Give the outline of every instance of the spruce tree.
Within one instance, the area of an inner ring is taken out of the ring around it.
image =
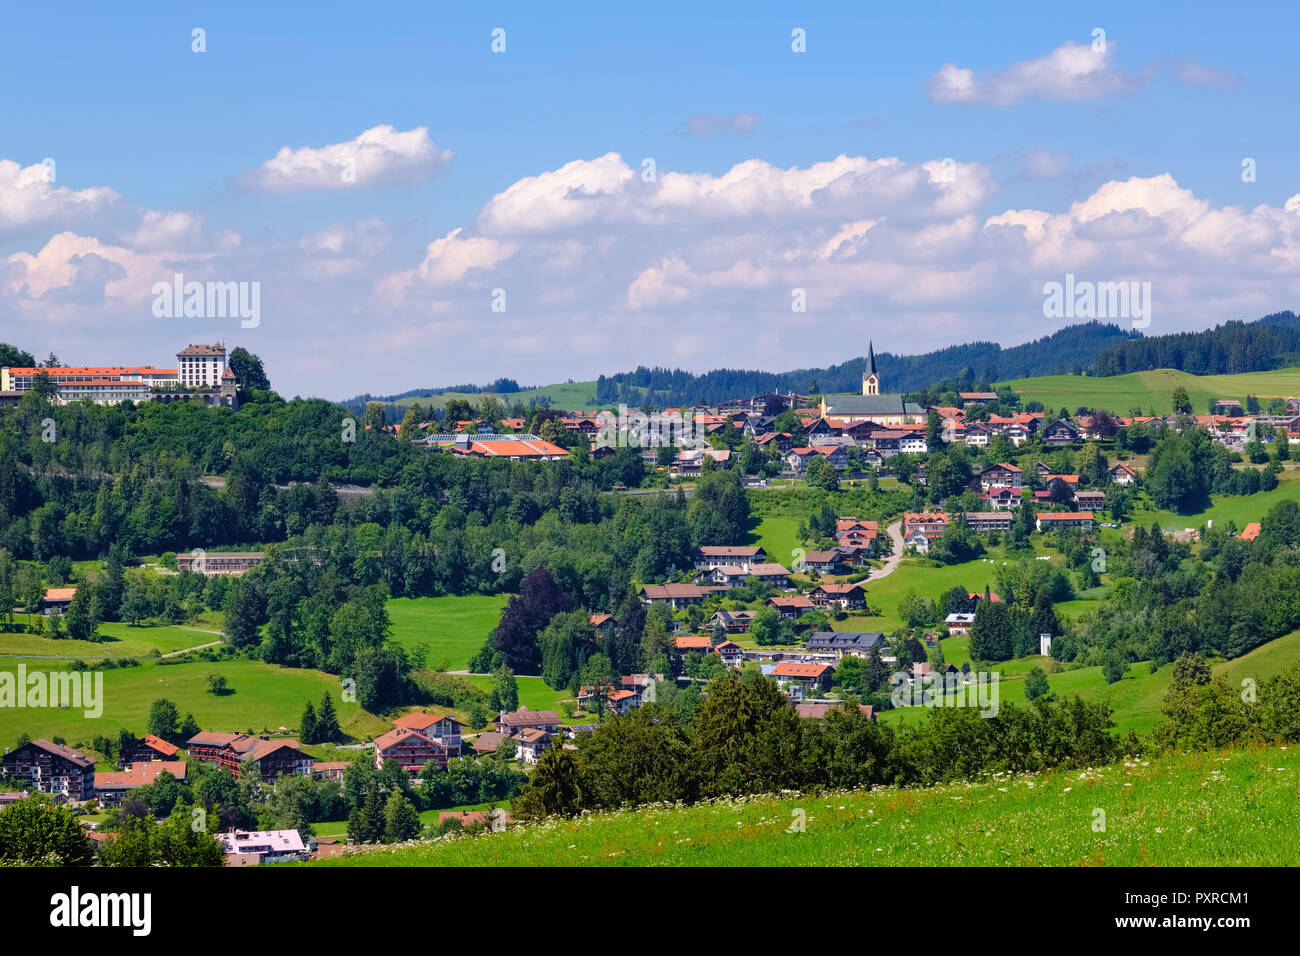
[[[320,743],[337,741],[342,737],[342,733],[330,694],[326,692],[322,697],[319,709],[316,716],[315,730],[316,742]]]
[[[315,709],[310,701],[306,705],[300,721],[299,736],[301,742],[305,744],[312,744],[317,743],[318,725]]]

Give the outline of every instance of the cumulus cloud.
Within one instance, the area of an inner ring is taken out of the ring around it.
[[[1094,100],[1134,92],[1164,72],[1181,83],[1234,90],[1241,83],[1235,75],[1204,66],[1191,58],[1165,58],[1152,62],[1136,73],[1123,70],[1115,61],[1116,44],[1112,41],[1093,45],[1066,42],[1042,57],[1016,62],[1006,69],[979,73],[950,62],[943,65],[927,82],[926,91],[931,102],[950,104],[1007,106],[1031,99],[1054,101]]]
[[[436,146],[425,126],[402,132],[389,125],[380,125],[365,131],[352,140],[320,147],[280,148],[276,155],[255,168],[247,170],[236,179],[237,185],[254,192],[281,193],[315,189],[338,189],[356,186],[378,186],[416,182],[444,166],[454,158],[454,151]]]
[[[55,225],[68,225],[104,211],[119,201],[120,197],[113,189],[106,187],[93,187],[79,190],[57,185],[57,164],[34,164],[24,168],[15,161],[0,159],[0,233],[21,231],[33,227]]]
[[[961,104],[1009,105],[1030,98],[1053,100],[1078,100],[1095,99],[1132,91],[1145,82],[1142,78],[1125,73],[1113,63],[1113,43],[1097,51],[1089,45],[1067,42],[1043,57],[1019,62],[1006,69],[977,75],[973,70],[947,62],[927,83],[927,94],[933,102]]]
[[[754,158],[714,174],[661,168],[652,175],[610,152],[534,173],[485,198],[478,212],[431,234],[373,218],[332,224],[291,239],[224,237],[193,214],[142,210],[133,228],[97,237],[68,229],[0,261],[0,311],[32,329],[59,322],[60,343],[88,329],[120,328],[154,344],[150,351],[128,338],[121,360],[158,361],[179,344],[221,335],[215,326],[154,320],[149,309],[151,285],[179,271],[196,280],[263,280],[263,322],[248,345],[259,351],[286,390],[332,396],[512,375],[531,381],[564,380],[657,363],[787,369],[841,361],[859,353],[868,334],[899,352],[976,339],[1014,343],[1054,331],[1042,314],[1042,287],[1069,272],[1084,280],[1152,282],[1154,334],[1284,309],[1300,297],[1300,198],[1248,208],[1212,203],[1167,174],[1106,180],[1066,201],[1019,208],[998,204],[998,182],[982,164],[845,155],[785,169]],[[1026,160],[1044,175],[1059,174],[1069,157],[1050,153]],[[44,349],[40,335],[14,332],[15,339]],[[807,311],[791,310],[795,289],[803,290]],[[496,288],[508,295],[505,312],[493,307]]]

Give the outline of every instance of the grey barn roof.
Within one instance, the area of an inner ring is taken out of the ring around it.
[[[846,632],[818,631],[809,636],[807,643],[807,649],[829,650],[844,649],[866,650],[881,643],[884,634],[877,632]]]
[[[858,414],[890,415],[913,414],[922,414],[924,410],[915,403],[904,403],[902,396],[897,394],[863,395],[829,395],[825,397],[827,415]]]

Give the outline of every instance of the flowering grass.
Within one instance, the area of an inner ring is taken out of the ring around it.
[[[1300,864],[1300,823],[1293,810],[1300,793],[1300,755],[1294,747],[1191,754],[1131,761],[1089,770],[1065,770],[914,790],[894,789],[718,801],[687,807],[659,806],[520,827],[505,832],[354,851],[310,866],[804,866],[919,865],[1034,866],[1248,866]]]

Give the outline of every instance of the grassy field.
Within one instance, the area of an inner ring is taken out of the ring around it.
[[[392,625],[392,639],[410,651],[422,644],[427,648],[427,665],[450,670],[464,670],[471,656],[480,650],[490,633],[499,623],[502,610],[508,599],[508,595],[468,595],[435,597],[390,599],[386,605]]]
[[[574,718],[566,718],[560,708],[560,701],[574,699],[567,690],[556,691],[547,686],[542,678],[534,676],[517,676],[516,681],[518,689],[520,706],[533,710],[550,710],[556,713],[565,724],[582,724],[595,723],[595,719],[587,715],[580,715]],[[491,675],[468,675],[464,678],[487,692],[491,692],[493,679]]]
[[[554,821],[493,834],[353,853],[307,866],[899,866],[922,865],[957,866],[1251,866],[1300,864],[1300,826],[1293,809],[1300,792],[1300,754],[1293,748],[1183,755],[1085,770],[1058,771],[916,790],[880,790],[778,798],[772,797],[596,814],[574,821]],[[792,832],[792,822],[803,819],[805,826]]]
[[[879,615],[852,615],[833,626],[835,630],[860,631],[879,631],[887,634],[904,625],[898,610],[899,604],[909,591],[914,590],[921,596],[937,601],[944,593],[959,585],[971,592],[984,592],[986,585],[996,593],[996,569],[1003,561],[1019,559],[1007,559],[1004,548],[996,547],[986,557],[959,564],[934,567],[923,565],[912,559],[905,559],[892,574],[875,582],[868,578],[865,583],[867,607]]]
[[[1276,504],[1285,500],[1300,502],[1300,471],[1289,469],[1279,476],[1279,485],[1271,491],[1239,496],[1213,495],[1210,507],[1199,513],[1183,515],[1171,511],[1142,508],[1134,511],[1129,520],[1148,526],[1153,520],[1164,530],[1177,530],[1200,527],[1212,520],[1216,526],[1225,526],[1230,520],[1240,532],[1248,522],[1258,521]]]
[[[144,657],[154,650],[164,653],[198,646],[221,640],[222,636],[203,629],[181,626],[158,625],[137,627],[119,623],[102,623],[98,629],[102,640],[95,642],[54,639],[30,634],[0,633],[0,655],[10,655],[89,660],[99,658]]]
[[[1037,400],[1053,413],[1063,406],[1072,411],[1081,406],[1105,408],[1117,414],[1127,414],[1131,408],[1140,407],[1144,413],[1167,414],[1172,413],[1171,394],[1180,385],[1187,390],[1195,414],[1207,414],[1209,400],[1213,398],[1235,399],[1245,404],[1247,395],[1257,395],[1267,406],[1267,398],[1300,396],[1300,367],[1272,371],[1232,375],[1198,376],[1176,370],[1162,369],[1108,377],[1091,377],[1068,375],[1044,376],[1012,380],[1002,383],[1011,387],[1025,402]]]
[[[449,392],[439,395],[415,396],[401,399],[391,404],[406,408],[418,402],[422,408],[435,408],[441,411],[449,400],[462,399],[474,407],[488,395],[499,399],[508,407],[518,400],[526,406],[533,400],[549,398],[554,409],[577,411],[591,411],[599,408],[595,403],[596,381],[586,382],[553,384],[541,387],[524,389],[514,393],[471,393]]]
[[[74,748],[100,734],[114,736],[120,727],[142,736],[147,730],[148,710],[155,699],[164,697],[172,701],[182,715],[192,712],[202,729],[248,732],[276,731],[281,725],[295,732],[307,701],[317,705],[325,692],[332,694],[343,731],[351,736],[368,738],[389,728],[386,721],[363,712],[358,703],[341,701],[339,677],[314,670],[283,668],[257,661],[237,660],[173,664],[147,663],[134,667],[103,670],[103,714],[98,718],[87,718],[81,710],[55,709],[0,708],[0,741],[10,743],[22,733],[35,737],[63,736]],[[18,664],[25,663],[29,674],[59,666],[53,661],[6,659],[0,662],[0,670],[16,674]],[[211,672],[225,675],[231,693],[218,697],[208,691],[206,675]]]
[[[769,560],[789,566],[793,558],[792,553],[794,549],[801,546],[797,533],[798,527],[804,518],[783,515],[762,516],[752,533],[756,538],[755,543],[762,546],[767,553]]]
[[[1118,734],[1124,735],[1131,729],[1139,734],[1148,734],[1162,718],[1161,705],[1169,683],[1173,665],[1166,665],[1152,673],[1148,662],[1133,663],[1123,678],[1114,684],[1107,684],[1100,667],[1088,667],[1052,672],[1058,665],[1050,659],[1035,655],[1000,663],[999,702],[1026,704],[1023,677],[1036,665],[1048,672],[1048,684],[1057,697],[1078,696],[1086,700],[1104,702],[1110,706]],[[1232,687],[1239,687],[1245,677],[1261,683],[1300,660],[1300,631],[1295,631],[1266,644],[1235,660],[1218,662],[1213,665],[1213,674],[1224,676]],[[941,642],[945,661],[959,667],[968,659],[969,640],[965,637],[952,637]],[[901,708],[880,713],[878,720],[894,724],[916,724],[925,718],[924,708]]]
[[[1218,665],[1214,668],[1215,675],[1223,675],[1231,686],[1240,688],[1242,679],[1250,678],[1260,683],[1280,673],[1300,659],[1300,629],[1261,646],[1238,658]]]

